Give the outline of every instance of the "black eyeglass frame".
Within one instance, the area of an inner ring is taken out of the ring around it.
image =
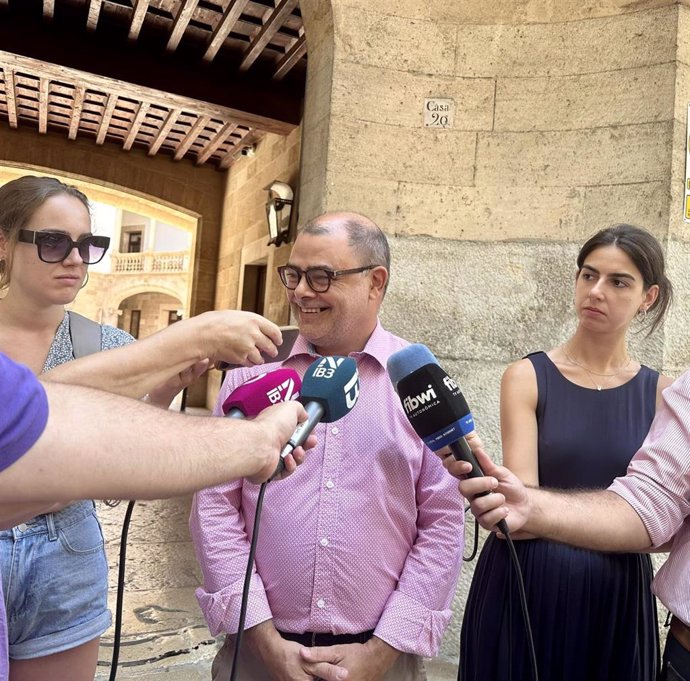
[[[344,275],[359,273],[373,269],[378,265],[369,265],[361,267],[336,271],[321,267],[313,267],[303,270],[291,265],[284,265],[277,268],[278,273],[282,283],[288,290],[295,290],[304,276],[308,285],[315,293],[324,293],[328,291],[333,280]],[[317,271],[326,275],[328,281],[326,288],[320,289],[315,287],[311,279],[311,273]],[[289,286],[285,277],[285,270],[291,270],[300,275],[294,287]]]
[[[101,261],[105,255],[110,245],[110,238],[106,236],[90,235],[82,237],[76,241],[72,240],[70,236],[61,232],[47,231],[37,231],[22,229],[18,231],[18,242],[27,243],[36,245],[39,259],[43,262],[50,264],[61,262],[66,259],[74,248],[76,247],[83,262],[88,265],[95,264]],[[65,245],[65,252],[59,259],[53,260],[46,259],[42,248],[48,238],[53,239],[57,237],[62,239]],[[103,249],[102,255],[94,260],[90,260],[90,246]],[[86,258],[83,251],[87,252]]]

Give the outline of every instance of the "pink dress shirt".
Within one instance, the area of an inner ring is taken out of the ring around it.
[[[609,488],[628,502],[641,518],[655,548],[673,540],[668,558],[657,574],[652,587],[654,592],[667,608],[687,625],[690,623],[690,370],[663,391],[663,406],[658,411],[642,447],[632,459],[625,477],[617,478]]]
[[[400,651],[427,656],[436,655],[451,615],[450,609],[462,561],[464,519],[463,504],[454,479],[446,473],[437,456],[423,445],[410,426],[385,370],[388,356],[408,344],[384,330],[379,323],[362,352],[350,353],[357,360],[361,395],[354,409],[338,422],[316,425],[318,445],[307,453],[306,461],[285,481],[268,483],[264,503],[246,623],[247,629],[271,618],[279,631],[352,634],[374,629],[375,635]],[[194,499],[190,521],[192,537],[205,582],[196,595],[212,634],[237,631],[242,588],[259,486],[243,480],[198,492]],[[317,355],[301,336],[284,364],[302,374]],[[214,414],[235,386],[260,372],[278,367],[274,364],[231,372],[221,390]]]

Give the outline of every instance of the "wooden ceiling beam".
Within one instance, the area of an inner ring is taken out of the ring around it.
[[[147,12],[151,0],[134,0],[134,5],[131,22],[128,35],[128,39],[135,41],[137,40]]]
[[[17,109],[14,78],[14,69],[8,68],[3,68],[5,84],[5,91],[7,103],[7,109],[9,124],[13,129],[18,127]]]
[[[118,96],[112,93],[108,95],[101,119],[96,141],[97,145],[101,145],[104,143],[109,128],[113,113],[117,104]]]
[[[281,0],[264,24],[259,32],[252,41],[244,56],[239,68],[240,73],[248,70],[283,24],[285,20],[292,12],[298,4],[298,0]]]
[[[50,81],[46,78],[40,78],[39,83],[39,133],[46,134],[47,130],[48,114],[49,90]]]
[[[183,0],[182,4],[173,24],[173,28],[166,48],[167,51],[172,52],[176,50],[193,15],[199,0]]]
[[[87,21],[87,28],[92,31],[96,30],[101,9],[102,4],[102,0],[90,0],[89,5]]]
[[[174,155],[174,160],[179,161],[186,153],[202,131],[211,120],[210,116],[203,115],[205,116],[200,116],[179,145]]]
[[[84,101],[85,93],[85,87],[77,86],[74,91],[74,98],[72,108],[70,125],[68,134],[68,138],[72,140],[76,139]]]
[[[209,142],[196,159],[196,165],[203,165],[221,145],[234,131],[238,127],[236,124],[227,122],[223,126]]]
[[[130,150],[143,123],[150,106],[150,104],[142,101],[139,106],[136,114],[131,124],[130,129],[123,145],[123,150],[128,151]]]
[[[299,61],[307,52],[307,45],[305,36],[303,33],[290,48],[279,62],[273,75],[273,80],[278,81],[282,79]]]
[[[240,125],[248,127],[258,127],[268,132],[279,134],[289,134],[296,125],[282,120],[271,118],[173,93],[136,85],[129,82],[95,75],[91,73],[5,52],[0,50],[0,67],[5,66],[31,73],[40,73],[45,77],[63,82],[82,83],[89,89],[99,92],[114,93],[139,101],[146,101],[151,104],[184,110],[197,115],[205,114],[219,119],[232,119]]]
[[[222,17],[212,34],[209,41],[206,51],[203,56],[203,60],[210,63],[215,57],[232,29],[239,19],[244,9],[248,3],[248,0],[231,0]]]
[[[168,135],[177,120],[178,117],[181,112],[175,109],[171,109],[166,119],[150,146],[148,151],[148,155],[152,156],[156,154]]]
[[[149,41],[126,41],[126,29],[118,34],[108,30],[105,21],[100,21],[98,31],[90,31],[74,26],[58,12],[50,25],[36,17],[10,12],[0,23],[0,64],[5,63],[11,68],[20,63],[31,67],[29,73],[40,73],[59,81],[83,82],[89,89],[101,92],[112,91],[138,101],[142,98],[153,103],[157,102],[169,109],[176,108],[223,118],[234,118],[239,125],[281,134],[288,134],[301,120],[302,88],[293,81],[286,83],[249,77],[232,71],[225,62],[201,64],[189,58],[184,49],[170,54],[160,51]],[[65,49],[65,45],[79,45],[79,49]]]

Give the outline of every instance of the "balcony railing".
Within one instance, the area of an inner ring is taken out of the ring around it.
[[[112,253],[111,258],[112,272],[125,274],[136,273],[157,273],[162,274],[171,273],[175,274],[189,271],[189,252],[145,252],[141,253]]]

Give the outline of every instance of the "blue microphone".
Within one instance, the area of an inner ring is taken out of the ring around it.
[[[359,381],[356,363],[353,358],[336,356],[319,357],[307,368],[302,383],[300,397],[308,416],[307,420],[299,424],[283,449],[275,475],[281,472],[284,466],[284,458],[291,454],[294,449],[302,445],[317,424],[321,421],[328,423],[338,420],[347,414],[356,404],[359,394]]]
[[[436,451],[448,446],[456,460],[469,462],[473,469],[466,477],[484,477],[483,473],[465,438],[474,428],[474,421],[468,405],[458,385],[440,366],[434,355],[423,345],[415,343],[391,355],[387,364],[389,375],[396,389],[406,415],[416,433],[431,450]],[[502,521],[497,525],[503,534],[508,534],[507,525]]]
[[[432,352],[424,344],[410,344],[402,350],[395,353],[388,358],[387,365],[387,370],[391,381],[396,392],[400,379],[417,369],[428,364],[439,364]]]

